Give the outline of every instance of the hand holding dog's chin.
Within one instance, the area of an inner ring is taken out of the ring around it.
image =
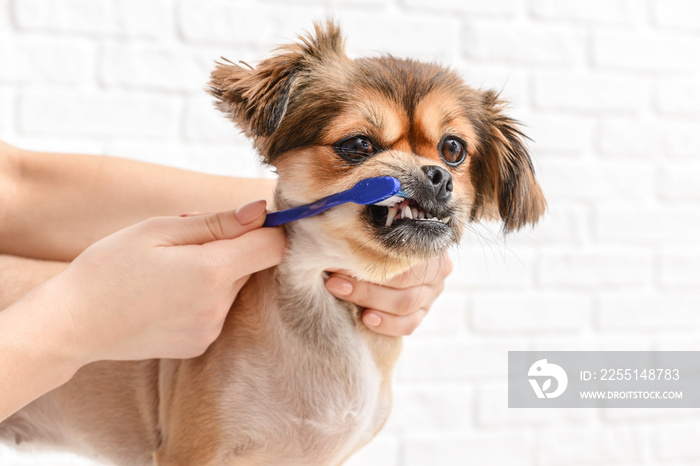
[[[334,270],[326,283],[327,290],[339,298],[365,308],[362,315],[362,321],[371,331],[388,336],[403,336],[412,334],[427,314],[434,301],[444,289],[445,280],[452,270],[452,263],[448,254],[414,266],[403,273],[381,284],[370,283],[351,277],[347,271]]]
[[[251,274],[280,263],[286,243],[284,234],[280,229],[260,228],[264,220],[265,203],[261,202],[239,209],[238,215],[232,212],[179,218],[169,217],[151,219],[111,235],[90,247],[50,283],[54,295],[65,297],[57,308],[72,328],[71,341],[79,364],[100,360],[127,360],[157,358],[189,358],[201,355],[220,333],[226,316],[238,292]],[[63,294],[56,294],[57,287]]]

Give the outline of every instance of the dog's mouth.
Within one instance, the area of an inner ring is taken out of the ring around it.
[[[440,223],[448,226],[451,219],[450,215],[443,217],[439,217],[423,207],[419,202],[414,199],[408,198],[399,198],[400,200],[394,204],[389,206],[385,206],[377,204],[373,205],[368,208],[372,222],[375,226],[388,228],[397,227],[407,222],[418,222],[423,223],[427,222],[436,223]]]
[[[367,207],[365,217],[373,230],[376,239],[388,249],[405,256],[414,256],[423,258],[434,257],[458,241],[460,235],[456,226],[453,209],[443,203],[439,203],[426,196],[427,201],[422,202],[417,199],[421,194],[418,190],[416,194],[408,194],[417,198],[401,198],[395,204],[387,206],[381,205],[371,205]]]

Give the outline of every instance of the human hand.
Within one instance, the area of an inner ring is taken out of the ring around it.
[[[364,308],[362,321],[368,328],[378,333],[390,336],[410,335],[419,325],[436,299],[443,292],[445,279],[452,272],[452,262],[448,255],[444,254],[440,257],[417,265],[381,285],[359,280],[350,276],[347,271],[334,270],[326,282],[326,289],[335,296]]]
[[[278,264],[282,259],[286,242],[282,229],[261,227],[264,221],[265,201],[259,201],[242,207],[238,211],[194,216],[152,218],[104,238],[87,249],[63,272],[47,283],[53,290],[52,296],[64,297],[59,308],[72,323],[73,344],[84,363],[103,359],[120,360],[158,358],[188,358],[202,354],[220,333],[226,316],[236,295],[251,274]]]

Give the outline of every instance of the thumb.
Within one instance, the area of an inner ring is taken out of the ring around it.
[[[178,227],[169,231],[168,236],[172,245],[191,245],[202,244],[214,241],[237,238],[245,233],[262,226],[265,216],[266,200],[258,200],[242,206],[235,211],[228,211],[202,215],[182,217],[178,219]]]

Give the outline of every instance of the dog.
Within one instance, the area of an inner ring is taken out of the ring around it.
[[[81,369],[69,383],[45,395],[0,424],[0,437],[15,443],[36,442],[73,450],[122,465],[339,465],[379,433],[391,410],[391,374],[401,348],[401,339],[372,333],[360,322],[360,308],[332,297],[324,288],[325,269],[345,268],[361,279],[379,283],[458,244],[468,223],[499,218],[506,233],[537,222],[546,207],[519,124],[504,114],[504,104],[495,92],[472,89],[454,72],[442,66],[388,56],[351,59],[344,52],[344,40],[336,23],[315,24],[315,32],[279,49],[254,67],[221,60],[213,70],[209,90],[220,108],[251,140],[265,163],[274,167],[279,177],[274,201],[277,210],[305,204],[352,187],[360,180],[377,176],[395,176],[408,197],[394,206],[344,204],[319,215],[287,224],[288,250],[282,265],[253,275],[235,299],[221,335],[201,357],[191,359],[93,363]]]

